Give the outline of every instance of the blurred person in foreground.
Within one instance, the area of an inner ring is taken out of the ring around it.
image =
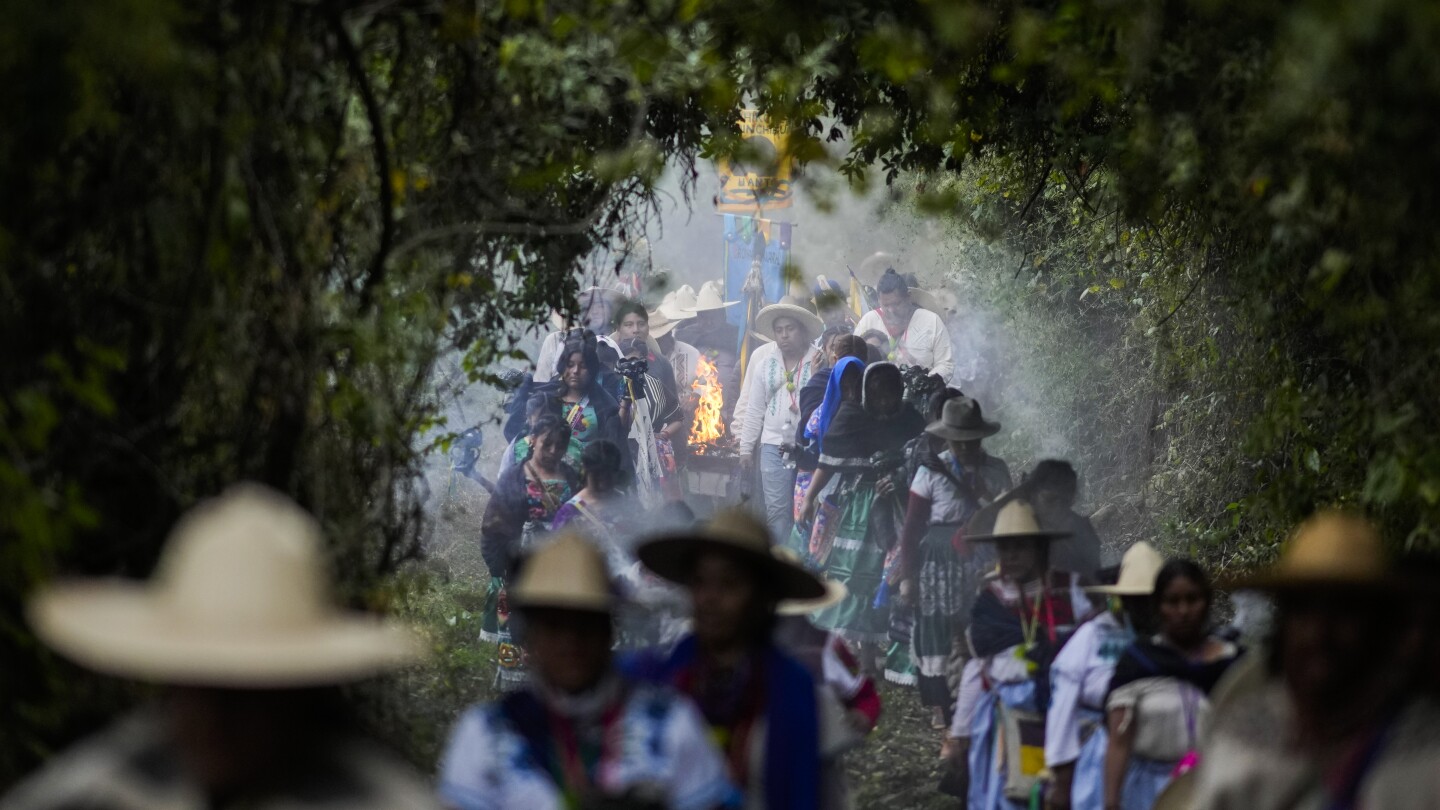
[[[1379,532],[1359,515],[1323,511],[1299,525],[1276,564],[1264,573],[1233,583],[1234,588],[1267,591],[1277,600],[1275,627],[1266,677],[1226,699],[1202,750],[1192,807],[1199,808],[1266,810],[1285,808],[1370,808],[1388,810],[1418,810],[1440,806],[1440,706],[1417,687],[1422,635],[1413,603],[1412,581],[1391,570]]]
[[[1106,598],[1108,608],[1080,626],[1055,659],[1051,668],[1051,701],[1046,713],[1045,762],[1052,775],[1047,791],[1046,806],[1055,810],[1072,807],[1097,809],[1103,805],[1104,776],[1108,738],[1104,714],[1107,695],[1120,658],[1136,639],[1148,636],[1152,622],[1151,595],[1165,560],[1146,542],[1136,543],[1124,553],[1118,578],[1108,584],[1085,589],[1089,594]]]
[[[1117,664],[1105,699],[1107,747],[1104,768],[1104,805],[1105,809],[1148,810],[1172,781],[1193,770],[1198,762],[1198,745],[1210,722],[1210,694],[1241,653],[1236,645],[1211,633],[1210,621],[1213,592],[1208,576],[1193,560],[1169,560],[1156,575],[1151,602],[1158,631],[1152,638],[1137,638],[1125,651]]]
[[[87,669],[161,685],[160,699],[58,757],[0,801],[5,810],[84,808],[95,810],[238,808],[437,808],[429,787],[407,767],[357,734],[334,687],[401,666],[419,657],[419,646],[408,632],[395,625],[337,609],[331,598],[320,527],[305,511],[277,492],[247,483],[196,506],[180,520],[168,540],[155,575],[148,583],[89,581],[51,586],[31,599],[29,617],[40,639]]]
[[[827,594],[823,582],[800,566],[773,556],[771,539],[765,525],[747,511],[732,508],[690,532],[660,537],[642,544],[638,551],[641,561],[656,574],[687,587],[693,604],[693,632],[667,653],[653,652],[635,657],[626,668],[638,678],[672,684],[697,702],[716,740],[720,742],[733,781],[745,792],[745,807],[751,810],[813,810],[822,806],[825,763],[840,755],[853,735],[846,732],[844,714],[833,694],[818,685],[806,668],[778,647],[773,638],[777,604],[786,599],[819,599]]]
[[[577,533],[561,532],[527,558],[511,592],[514,605],[524,618],[525,638],[533,673],[530,684],[498,701],[466,710],[454,729],[440,768],[440,796],[455,810],[662,810],[702,810],[738,806],[738,793],[727,778],[724,761],[711,742],[703,719],[688,700],[664,685],[626,682],[612,666],[613,615],[617,603],[601,551]]]

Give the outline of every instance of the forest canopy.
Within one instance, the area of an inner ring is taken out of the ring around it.
[[[668,165],[692,179],[707,157],[738,151],[738,110],[752,106],[790,124],[793,158],[865,182],[874,168],[943,224],[1020,256],[1028,307],[1062,314],[1111,342],[1065,383],[1094,418],[1133,419],[1141,436],[1127,464],[1152,521],[1221,566],[1266,558],[1292,521],[1321,503],[1359,505],[1381,520],[1397,544],[1433,545],[1440,525],[1440,433],[1433,407],[1440,312],[1437,211],[1440,7],[1419,0],[1153,3],[600,1],[186,2],[179,0],[9,1],[0,42],[0,269],[0,660],[0,720],[19,733],[0,747],[0,783],[27,769],[104,701],[59,699],[71,686],[23,628],[21,596],[57,571],[144,575],[178,512],[237,478],[259,479],[291,494],[325,522],[350,600],[384,609],[393,572],[419,552],[425,524],[418,470],[426,446],[446,430],[428,384],[441,353],[462,350],[475,383],[517,347],[513,326],[571,306],[582,275],[616,267],[653,216],[657,181]],[[1146,381],[1119,404],[1103,400],[1105,375],[1139,363]]]

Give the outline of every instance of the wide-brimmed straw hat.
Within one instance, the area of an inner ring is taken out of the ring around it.
[[[792,296],[785,296],[777,303],[766,306],[755,316],[754,329],[762,334],[773,335],[775,321],[784,317],[790,317],[802,323],[808,330],[812,337],[818,336],[824,330],[824,323],[815,313],[810,310],[798,299]]]
[[[815,599],[790,599],[781,601],[777,606],[776,613],[782,616],[802,616],[814,613],[842,602],[848,594],[848,589],[844,583],[822,575],[818,575],[825,588],[825,595]],[[790,549],[779,546],[772,546],[772,552],[778,559],[793,565],[803,565],[799,555]]]
[[[654,311],[647,311],[648,319],[648,333],[649,337],[657,339],[670,333],[679,325],[679,321],[668,317],[665,313],[663,307]]]
[[[943,408],[941,418],[926,427],[926,433],[945,440],[962,441],[982,439],[997,434],[1001,429],[1001,425],[997,422],[985,420],[978,402],[969,397],[956,397],[946,402]]]
[[[698,302],[695,292],[689,285],[683,285],[664,296],[661,303],[657,309],[672,321],[681,321],[696,318],[695,308]]]
[[[1121,596],[1140,596],[1153,594],[1156,577],[1164,564],[1164,558],[1148,543],[1141,541],[1131,546],[1122,557],[1118,581],[1113,585],[1094,586],[1086,588],[1087,592],[1098,594]]]
[[[347,682],[406,664],[420,656],[420,648],[410,631],[372,616],[340,610],[331,597],[319,526],[311,516],[279,492],[245,483],[195,507],[179,521],[168,540],[156,572],[151,581],[85,581],[54,585],[36,594],[29,604],[29,618],[39,638],[59,652],[92,670],[151,682],[236,688],[290,688]]]
[[[575,532],[560,532],[527,557],[522,565],[518,578],[508,589],[509,603],[519,609],[549,608],[610,613],[614,608],[616,599],[603,554],[592,542]]]
[[[776,590],[773,596],[779,600],[814,600],[827,596],[827,589],[821,579],[797,564],[777,558],[772,551],[773,546],[768,527],[745,509],[731,508],[719,512],[689,533],[656,537],[640,545],[637,552],[642,563],[661,578],[687,585],[697,554],[708,551],[723,552],[745,560],[763,573]]]
[[[1222,587],[1233,590],[1289,591],[1327,589],[1383,589],[1401,583],[1392,571],[1380,534],[1373,524],[1356,514],[1328,510],[1317,513],[1297,526],[1286,543],[1277,563],[1262,572],[1223,583]]]
[[[696,312],[727,308],[739,304],[740,300],[726,301],[718,281],[706,281],[701,287],[692,310]]]
[[[967,542],[995,542],[1024,539],[1058,540],[1072,536],[1069,532],[1052,531],[1043,529],[1031,504],[1022,498],[1016,497],[1011,499],[1001,508],[996,516],[994,526],[990,533],[973,535],[965,538]]]

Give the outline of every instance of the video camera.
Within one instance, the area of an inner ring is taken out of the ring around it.
[[[932,396],[946,388],[945,382],[939,375],[933,374],[927,369],[913,365],[901,365],[900,370],[904,391],[904,401],[910,404],[923,414],[926,410],[926,405]]]
[[[623,358],[616,364],[616,372],[626,378],[630,383],[628,387],[633,393],[633,398],[637,400],[645,398],[644,378],[648,371],[648,363],[645,358]]]

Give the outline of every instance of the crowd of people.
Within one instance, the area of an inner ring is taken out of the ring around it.
[[[1137,542],[1108,568],[1097,531],[1075,508],[1080,478],[1067,461],[1043,459],[1018,478],[985,444],[1003,428],[957,386],[946,318],[906,276],[888,268],[870,289],[875,306],[859,313],[822,278],[810,299],[787,297],[758,311],[748,336],[725,318],[732,301],[717,282],[674,290],[653,308],[602,287],[583,291],[578,326],[557,317],[532,374],[516,387],[479,542],[490,573],[482,639],[495,645],[499,697],[458,717],[432,787],[371,746],[339,710],[334,685],[408,663],[420,649],[400,628],[337,612],[327,598],[316,523],[281,495],[247,485],[199,507],[179,525],[149,586],[84,583],[54,586],[33,599],[31,616],[39,636],[60,652],[99,671],[170,685],[163,700],[58,760],[0,801],[9,808],[288,806],[504,808],[839,808],[852,806],[844,755],[863,746],[882,715],[880,679],[915,688],[935,734],[942,775],[937,788],[967,808],[1440,808],[1440,577],[1432,564],[1395,565],[1373,526],[1350,513],[1323,512],[1298,526],[1274,567],[1222,587],[1270,595],[1276,607],[1272,634],[1247,634],[1216,623],[1216,587],[1202,566]],[[713,368],[723,391],[724,448],[758,497],[697,519],[687,503],[688,442],[702,368]]]

